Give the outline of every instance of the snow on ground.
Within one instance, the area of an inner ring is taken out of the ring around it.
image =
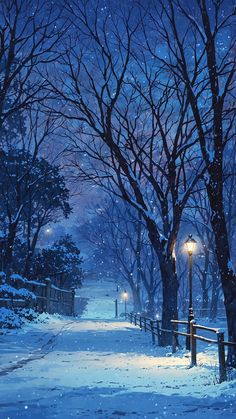
[[[169,348],[165,349],[152,346],[150,335],[146,334],[138,328],[120,319],[115,321],[111,302],[114,297],[108,283],[103,290],[103,284],[89,284],[79,292],[81,298],[88,298],[92,294],[83,317],[76,319],[51,316],[43,322],[31,324],[18,331],[11,331],[0,337],[0,349],[3,356],[0,367],[0,419],[31,418],[56,418],[60,419],[75,418],[103,419],[168,418],[176,417],[191,418],[236,418],[236,381],[216,384],[218,373],[214,346],[208,346],[206,352],[198,356],[199,366],[189,370],[189,357],[185,350],[171,357]]]
[[[85,300],[89,298],[88,304],[86,307],[82,316],[83,318],[102,319],[110,319],[115,317],[115,300],[118,299],[118,312],[119,316],[123,314],[124,316],[125,308],[123,293],[123,288],[117,292],[116,284],[114,282],[107,280],[101,280],[97,282],[93,280],[86,280],[86,286],[77,291],[77,298],[80,299]],[[128,292],[127,311],[132,310],[132,306],[130,300],[130,296]]]

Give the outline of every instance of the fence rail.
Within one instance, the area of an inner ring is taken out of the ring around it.
[[[25,281],[23,285],[20,282],[18,285],[16,280],[14,283],[14,287],[17,289],[23,286],[27,290],[32,292],[36,297],[36,299],[27,299],[19,298],[19,296],[1,296],[0,301],[0,307],[15,308],[32,308],[41,313],[43,312],[47,312],[50,314],[56,313],[66,315],[74,316],[75,294],[75,289],[68,290],[59,288],[53,285],[50,279],[46,279],[42,282],[32,281]]]
[[[191,362],[190,366],[193,367],[197,365],[197,348],[196,343],[198,339],[204,342],[213,344],[217,344],[218,348],[219,376],[219,383],[223,382],[227,380],[227,373],[225,349],[226,346],[236,347],[236,343],[227,341],[224,340],[224,333],[219,329],[196,324],[195,320],[190,321],[190,333],[184,332],[177,329],[179,325],[183,325],[188,327],[188,321],[184,320],[171,320],[172,328],[171,330],[162,329],[160,326],[160,321],[147,318],[143,316],[138,313],[128,313],[127,316],[131,323],[133,323],[146,331],[151,332],[152,338],[152,343],[160,345],[160,338],[161,332],[171,333],[172,337],[172,353],[176,353],[178,346],[177,335],[189,337],[190,339]],[[217,339],[213,339],[197,334],[197,330],[207,331],[208,332],[215,333]]]

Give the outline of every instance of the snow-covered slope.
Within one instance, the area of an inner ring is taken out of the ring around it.
[[[91,319],[114,319],[115,315],[115,301],[117,298],[118,304],[118,315],[120,316],[124,315],[125,309],[124,304],[123,291],[125,290],[120,290],[117,292],[116,284],[114,282],[107,280],[93,281],[95,280],[86,280],[82,288],[77,291],[77,305],[81,304],[80,303],[81,299],[88,299],[87,305],[81,317]],[[130,293],[128,293],[127,310],[132,310],[132,305],[130,301]],[[79,312],[79,307],[77,307],[77,312]]]

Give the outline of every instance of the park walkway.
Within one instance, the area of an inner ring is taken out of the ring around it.
[[[214,368],[200,367],[188,370],[189,359],[184,352],[181,356],[170,356],[168,349],[162,349],[152,346],[148,335],[123,320],[90,318],[88,301],[87,310],[82,318],[77,319],[52,316],[44,322],[32,324],[19,331],[15,331],[1,337],[0,342],[1,359],[0,370],[0,419],[35,418],[33,419],[52,418],[64,419],[71,418],[107,419],[164,418],[180,417],[187,418],[222,418],[233,419],[236,413],[235,394],[229,382],[215,386]],[[95,295],[91,302],[94,311]],[[105,294],[110,298],[109,291]]]

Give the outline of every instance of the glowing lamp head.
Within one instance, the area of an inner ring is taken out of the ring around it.
[[[190,255],[195,251],[197,242],[196,241],[192,236],[191,233],[188,237],[188,238],[185,242],[185,246],[187,251]]]
[[[51,227],[47,227],[45,231],[47,235],[51,235],[53,231]]]
[[[128,294],[126,290],[125,290],[123,294],[124,301],[125,300],[129,299],[128,298]]]

